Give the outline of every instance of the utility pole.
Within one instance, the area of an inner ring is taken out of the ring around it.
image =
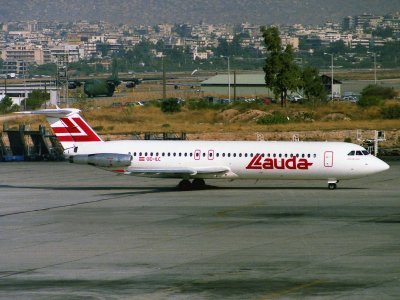
[[[330,55],[331,57],[331,100],[333,101],[334,94],[333,89],[334,82],[333,75],[334,75],[333,72],[333,54],[329,53],[323,53],[326,55]]]
[[[230,58],[229,56],[227,57],[228,61],[228,97],[230,103],[231,97],[231,85],[230,70]]]
[[[376,54],[374,51],[374,81],[375,85],[377,84],[377,80],[376,65]]]
[[[236,78],[237,80],[236,75],[236,70],[234,70],[234,97],[233,95],[234,100],[233,98],[234,102],[235,102],[237,98],[236,89]]]
[[[166,99],[166,75],[164,59],[164,54],[162,57],[162,76],[163,92],[163,101],[167,100]]]
[[[334,77],[333,72],[333,54],[331,54],[331,94],[332,100],[333,102],[334,95],[333,90],[334,80],[333,75]]]

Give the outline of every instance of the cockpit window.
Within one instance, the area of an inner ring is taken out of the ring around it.
[[[358,156],[369,155],[370,153],[368,151],[364,150],[360,151],[362,150],[353,150],[349,152],[348,155],[349,156],[354,156],[354,155]]]

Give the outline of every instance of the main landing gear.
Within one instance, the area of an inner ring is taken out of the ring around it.
[[[205,183],[204,179],[202,179],[196,178],[198,179],[194,179],[191,183],[190,180],[185,179],[180,181],[178,185],[178,188],[181,190],[185,191],[195,189],[201,189],[205,187]]]
[[[335,190],[337,187],[337,183],[340,181],[336,180],[328,180],[328,189],[333,190]]]

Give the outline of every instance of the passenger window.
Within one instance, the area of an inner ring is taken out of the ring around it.
[[[358,156],[362,156],[363,155],[361,151],[356,151],[356,155]]]
[[[318,155],[314,154],[313,157],[316,158],[317,156]]]
[[[225,153],[224,154],[223,152],[222,157],[225,157]]]
[[[248,155],[249,154],[245,153],[245,157],[248,157]]]
[[[233,153],[233,157],[236,157],[236,153]]]
[[[242,153],[239,153],[239,157],[242,157]]]
[[[133,156],[136,156],[136,152],[135,153],[134,151]]]
[[[228,157],[232,156],[231,155],[231,153],[228,153]]]
[[[274,152],[273,157],[276,157],[276,154]]]

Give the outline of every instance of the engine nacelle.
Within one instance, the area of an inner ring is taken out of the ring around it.
[[[128,154],[104,153],[99,153],[101,154],[79,155],[71,156],[69,160],[71,163],[82,164],[87,164],[92,165],[96,167],[103,168],[118,168],[129,167],[131,164],[132,156]]]

